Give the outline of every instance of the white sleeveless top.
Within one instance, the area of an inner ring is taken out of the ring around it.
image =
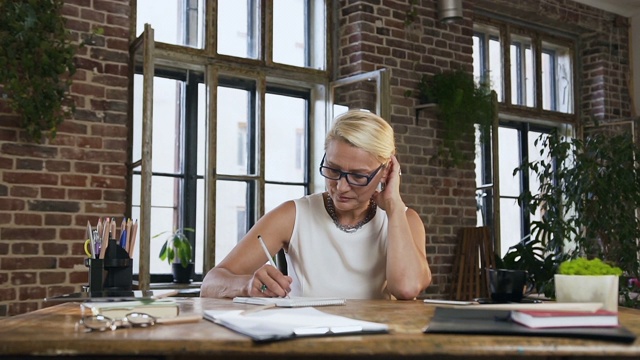
[[[350,299],[369,299],[390,298],[386,286],[386,265],[388,220],[385,212],[378,208],[373,219],[353,233],[347,233],[337,228],[324,207],[322,192],[294,200],[296,207],[296,215],[292,236],[286,254],[288,273],[293,279],[290,295],[297,296],[320,297],[338,297]]]

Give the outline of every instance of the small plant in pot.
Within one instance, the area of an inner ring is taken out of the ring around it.
[[[555,293],[557,302],[598,302],[603,304],[603,308],[610,311],[617,311],[619,299],[619,278],[623,272],[619,267],[612,266],[596,258],[589,260],[583,257],[562,262],[558,268],[558,272],[555,276]]]
[[[188,228],[183,229],[178,229],[168,235],[167,236],[159,254],[159,258],[163,261],[167,261],[172,266],[172,270],[175,283],[189,283],[191,282],[194,269],[193,256],[193,252],[191,244],[184,232],[187,231],[192,232],[195,230]],[[168,230],[154,236],[154,238],[159,237],[168,233]]]

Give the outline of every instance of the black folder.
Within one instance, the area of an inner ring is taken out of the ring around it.
[[[452,334],[503,335],[560,337],[603,340],[625,343],[633,343],[637,336],[623,326],[613,327],[605,327],[541,328],[529,328],[511,321],[509,310],[447,308],[437,307],[433,318],[423,331],[427,333]]]

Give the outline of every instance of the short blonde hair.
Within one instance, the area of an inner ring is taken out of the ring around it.
[[[325,150],[332,141],[339,140],[366,151],[376,157],[382,163],[386,163],[395,152],[395,141],[393,128],[383,119],[379,116],[371,112],[359,110],[350,110],[336,118],[326,137],[324,146]]]

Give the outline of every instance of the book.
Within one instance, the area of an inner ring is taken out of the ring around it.
[[[289,339],[298,337],[321,336],[330,336],[350,334],[388,333],[388,325],[380,323],[358,320],[342,316],[325,313],[312,307],[302,307],[300,308],[274,308],[244,315],[242,310],[205,310],[203,316],[207,320],[249,337],[253,340],[259,342]]]
[[[518,324],[510,319],[510,310],[476,309],[476,305],[462,308],[446,307],[436,307],[433,317],[428,320],[423,332],[431,334],[479,334],[499,336],[535,336],[589,339],[601,341],[610,341],[624,343],[634,343],[637,335],[622,325],[615,327],[580,327],[558,328],[532,328]]]
[[[512,310],[510,314],[512,321],[531,328],[556,328],[579,327],[613,327],[618,326],[618,317],[616,312],[600,309],[595,311],[564,311],[542,310]]]
[[[174,299],[162,299],[158,300],[130,301],[87,302],[81,303],[83,314],[89,313],[92,315],[101,315],[109,317],[113,319],[122,319],[128,314],[133,312],[144,313],[157,318],[169,318],[176,317],[179,313],[179,307]]]
[[[272,304],[278,307],[307,307],[322,306],[341,305],[345,305],[347,299],[339,298],[331,298],[309,297],[296,297],[280,298],[258,297],[235,297],[233,300],[234,303],[240,303],[258,305],[270,305]]]

